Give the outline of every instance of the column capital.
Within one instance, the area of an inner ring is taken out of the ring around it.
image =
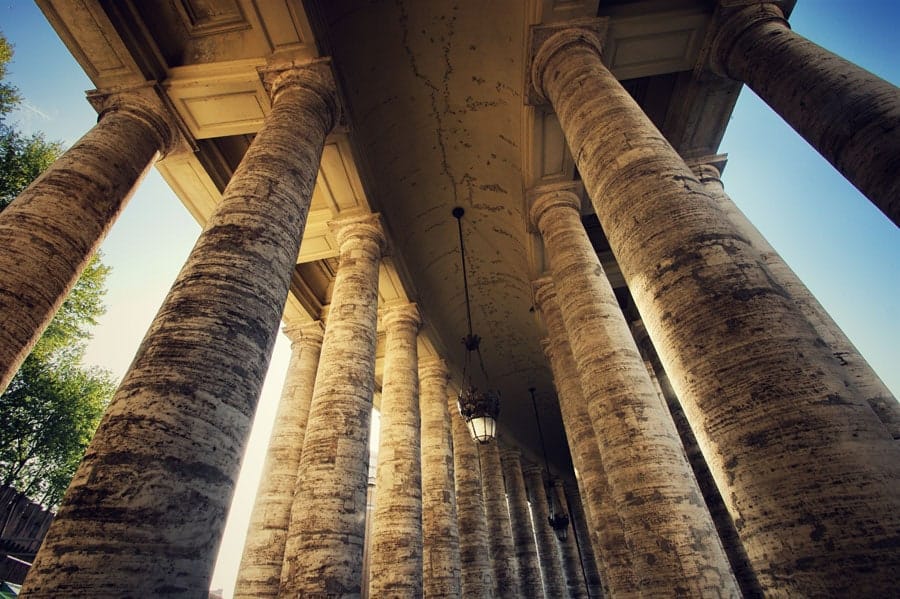
[[[556,292],[552,277],[546,276],[532,281],[532,288],[537,309],[543,314],[545,310],[548,301],[555,301],[556,296]]]
[[[157,138],[157,144],[162,157],[178,153],[194,153],[197,148],[186,126],[163,92],[156,81],[148,81],[139,85],[109,89],[87,91],[87,100],[98,113],[98,122],[111,113],[126,114],[148,126]]]
[[[419,373],[420,381],[423,382],[426,380],[434,379],[446,383],[449,379],[449,370],[445,361],[441,358],[434,357],[420,360],[419,365]]]
[[[381,310],[380,316],[382,324],[385,330],[390,329],[409,329],[416,333],[419,330],[422,324],[421,314],[416,303],[407,303],[405,304],[396,304],[388,306]]]
[[[544,473],[543,468],[539,465],[531,463],[524,462],[522,465],[522,469],[523,475],[528,476],[541,476],[542,483],[544,480]]]
[[[783,11],[775,2],[764,1],[754,1],[749,5],[742,5],[735,2],[722,2],[714,26],[717,28],[709,47],[709,68],[718,75],[741,81],[739,75],[729,68],[732,53],[736,40],[751,29],[765,23],[776,22],[790,28]]]
[[[538,106],[550,103],[543,90],[543,77],[545,68],[550,59],[558,52],[572,45],[586,45],[601,55],[608,25],[608,18],[580,18],[558,23],[532,26],[530,30],[529,53],[529,75],[526,85],[525,99],[527,104]]]
[[[327,112],[328,130],[337,125],[341,117],[341,104],[338,96],[330,58],[320,58],[314,60],[302,62],[295,61],[285,62],[267,65],[258,69],[259,76],[273,104],[277,101],[280,95],[284,92],[291,89],[302,89],[317,95],[322,101]]]
[[[512,447],[504,447],[499,449],[500,454],[501,458],[521,460],[521,453],[519,449]]]
[[[383,255],[387,247],[387,242],[380,215],[376,213],[368,213],[363,215],[351,216],[338,220],[329,222],[328,225],[335,234],[339,247],[343,252],[345,244],[357,241],[367,242],[376,244],[380,254]]]
[[[570,208],[580,215],[581,199],[578,194],[581,184],[574,182],[568,182],[564,184],[556,184],[537,187],[528,192],[527,197],[530,205],[529,214],[529,221],[540,230],[543,218],[551,209],[560,208]]]
[[[545,355],[552,363],[554,354],[555,346],[549,337],[541,339],[539,343],[542,350]]]
[[[293,345],[298,344],[305,346],[312,346],[316,345],[321,346],[324,336],[325,327],[322,321],[318,320],[310,323],[288,323],[282,328],[282,332],[289,338]]]

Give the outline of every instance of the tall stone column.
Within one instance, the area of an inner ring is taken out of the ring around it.
[[[710,53],[712,69],[719,74],[745,83],[771,107],[813,147],[896,224],[900,226],[900,124],[900,89],[860,67],[837,56],[791,30],[781,10],[775,3],[762,2],[722,14]]]
[[[566,537],[563,541],[557,537],[560,547],[563,569],[569,596],[573,599],[587,599],[587,592],[585,574],[581,562],[573,525],[571,517]],[[554,478],[551,483],[552,487],[551,492],[555,494],[557,504],[569,514],[562,479]]]
[[[490,554],[479,458],[475,442],[471,437],[465,423],[458,410],[456,397],[451,396],[447,399],[451,422],[458,524],[460,535],[460,557],[462,598],[491,599],[493,592],[493,572]]]
[[[590,419],[593,423],[614,506],[621,519],[641,592],[651,594],[674,588],[684,588],[688,594],[699,595],[715,592],[738,596],[737,585],[685,455],[672,420],[654,388],[614,294],[579,217],[580,198],[564,188],[553,187],[537,192],[531,214],[542,234],[553,277],[556,297],[577,367]]]
[[[500,598],[519,599],[520,593],[517,566],[504,480],[497,443],[491,442],[479,446],[479,454],[491,557],[493,565],[495,589],[495,597]]]
[[[457,504],[454,477],[454,453],[447,399],[448,370],[443,360],[433,359],[419,363],[422,452],[422,517],[424,550],[423,559],[423,597],[454,599],[461,597],[459,531],[457,523]]]
[[[787,292],[801,312],[814,328],[818,336],[828,347],[834,362],[857,389],[857,393],[864,397],[894,439],[900,439],[900,404],[852,343],[799,278],[725,192],[719,169],[715,164],[705,163],[692,164],[692,169],[708,192],[715,198],[728,219],[739,232],[760,255],[774,280]]]
[[[540,466],[529,464],[522,467],[524,478],[530,497],[540,562],[543,576],[544,592],[547,598],[556,597],[564,597],[566,593],[566,587],[562,564],[562,559],[556,537],[549,523],[549,507],[543,475],[543,471]]]
[[[520,452],[515,449],[507,448],[500,451],[500,457],[504,476],[509,507],[511,527],[516,554],[519,576],[519,587],[523,597],[530,599],[539,599],[544,597],[541,580],[540,566],[528,502],[528,498],[522,471]]]
[[[178,130],[151,83],[138,88],[112,94],[91,91],[89,97],[99,112],[99,122],[14,200],[0,215],[0,297],[0,393],[4,390],[55,314],[126,204],[138,182],[157,158],[175,150],[180,142]]]
[[[386,243],[378,215],[371,214],[338,221],[335,226],[340,255],[300,463],[285,552],[279,597],[356,596],[360,595],[369,458],[369,433],[374,383],[379,268]]]
[[[375,510],[373,519],[370,560],[369,597],[417,597],[423,594],[422,470],[421,465],[419,395],[417,340],[421,319],[416,304],[406,304],[386,309],[381,317],[386,334],[384,368],[381,402],[381,423],[375,489]]]
[[[597,564],[597,559],[592,546],[587,517],[581,499],[581,495],[576,485],[566,482],[564,488],[566,503],[574,531],[577,538],[577,543],[586,578],[588,596],[592,598],[600,598],[604,596],[601,577]]]
[[[259,487],[251,516],[233,597],[240,599],[251,599],[277,596],[279,587],[286,539],[298,470],[323,338],[324,327],[320,321],[307,324],[286,326],[284,331],[291,341],[291,357],[272,433]]]
[[[632,552],[626,540],[624,523],[615,506],[606,471],[599,449],[598,437],[607,434],[604,423],[593,420],[589,413],[579,376],[557,300],[552,280],[546,277],[534,282],[535,302],[547,329],[549,337],[542,345],[550,363],[573,463],[588,506],[587,515],[590,530],[594,533],[590,537],[602,565],[605,594],[617,597],[637,596],[639,592],[639,581],[634,565]]]
[[[291,272],[296,263],[325,137],[336,121],[338,107],[329,65],[318,61],[308,66],[263,72],[273,97],[272,109],[228,185],[216,209],[155,318],[97,430],[31,570],[24,591],[34,597],[59,597],[80,594],[103,596],[152,596],[195,592],[208,586],[246,441],[287,296]]]
[[[833,365],[833,357],[785,290],[775,283],[760,256],[735,229],[712,197],[600,60],[597,35],[580,28],[562,28],[544,42],[532,67],[535,85],[553,105],[595,209],[635,301],[730,511],[765,592],[799,595],[842,594],[878,594],[893,583],[900,559],[892,531],[900,530],[900,450],[862,397],[855,394],[851,381]]]

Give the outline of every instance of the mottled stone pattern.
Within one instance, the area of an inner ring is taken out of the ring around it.
[[[323,338],[324,326],[319,321],[305,325],[289,325],[283,330],[292,342],[292,353],[276,416],[260,483],[250,520],[234,593],[235,599],[250,599],[277,596],[279,588],[286,539],[301,453]]]
[[[454,469],[458,519],[462,597],[489,599],[493,596],[493,574],[488,537],[479,460],[476,446],[458,410],[456,397],[450,396],[448,400],[448,409],[450,413],[454,453]]]
[[[865,398],[894,439],[900,439],[900,404],[891,392],[805,285],[725,192],[718,169],[713,164],[693,164],[692,169],[704,185],[705,189],[717,199],[719,206],[736,229],[759,253],[774,279],[790,296],[812,326],[821,340],[827,344],[835,362],[861,395]]]
[[[418,309],[413,303],[386,309],[381,318],[386,333],[379,447],[375,489],[375,503],[369,561],[369,597],[417,597],[423,594],[423,548],[419,392],[417,338],[421,321]]]
[[[711,52],[713,69],[736,80],[744,82],[899,227],[900,221],[900,119],[900,89],[889,82],[830,52],[792,31],[784,18],[780,8],[773,3],[759,3],[723,16]]]
[[[479,445],[479,456],[483,482],[483,490],[491,556],[494,571],[495,597],[514,599],[520,597],[517,562],[510,521],[510,515],[507,506],[506,493],[498,446],[496,442]]]
[[[577,539],[581,562],[584,569],[588,596],[592,598],[599,598],[604,596],[601,577],[597,563],[597,559],[591,542],[587,517],[581,499],[581,495],[576,484],[565,482],[564,487],[567,508]]]
[[[544,597],[538,555],[528,502],[528,498],[522,471],[520,454],[518,450],[507,448],[500,451],[500,457],[505,481],[512,531],[516,553],[519,576],[519,586],[522,596],[531,599],[540,599]]]
[[[543,278],[534,282],[536,305],[542,316],[550,338],[542,345],[551,366],[571,455],[587,505],[587,517],[593,545],[603,569],[604,594],[616,597],[633,597],[639,595],[639,583],[634,567],[631,550],[626,541],[624,525],[615,507],[597,441],[598,436],[607,434],[602,422],[596,424],[589,415],[577,368],[569,343],[551,278]]]
[[[424,552],[423,557],[423,596],[427,598],[459,598],[461,591],[459,533],[457,522],[457,507],[454,477],[453,445],[447,399],[448,370],[443,360],[433,359],[420,362],[419,371],[420,386],[422,485],[422,517]]]
[[[186,596],[207,589],[253,415],[286,300],[290,276],[297,257],[326,134],[336,121],[336,98],[328,66],[319,64],[286,72],[275,84],[272,110],[248,150],[150,328],[105,415],[66,496],[26,582],[26,592],[35,597],[92,596]]]
[[[595,37],[569,28],[551,37],[533,69],[556,112],[595,209],[635,301],[729,509],[764,591],[775,595],[879,595],[895,583],[900,564],[896,533],[900,526],[900,452],[863,397],[855,396],[851,382],[834,365],[833,357],[786,291],[773,280],[771,272],[664,138],[600,61]],[[618,468],[603,458],[609,474]]]
[[[567,592],[562,563],[562,558],[555,534],[549,523],[549,506],[542,468],[536,465],[525,465],[522,469],[525,482],[530,498],[545,594],[548,599],[555,597],[565,597]]]
[[[386,241],[377,214],[340,220],[336,225],[340,254],[302,453],[285,552],[279,597],[341,598],[360,596],[369,454],[369,429],[373,400],[379,268]]]
[[[137,183],[158,155],[171,147],[174,134],[167,121],[166,111],[150,89],[149,93],[127,92],[106,98],[107,108],[101,113],[99,122],[0,214],[0,298],[0,392],[5,388],[51,320],[125,205]]]
[[[673,424],[650,379],[615,296],[579,217],[580,200],[570,191],[548,188],[538,193],[531,213],[542,234],[551,268],[557,300],[579,375],[590,420],[594,427],[615,510],[621,518],[640,592],[650,594],[668,592],[694,596],[720,592],[726,596],[738,596],[737,586]]]
[[[561,553],[563,569],[569,596],[573,599],[585,599],[587,595],[585,573],[582,567],[571,518],[565,540],[558,540]],[[555,494],[557,505],[569,515],[562,479],[554,478],[552,482],[552,488],[551,492]]]

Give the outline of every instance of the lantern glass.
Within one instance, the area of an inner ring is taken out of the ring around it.
[[[470,419],[467,424],[471,435],[474,440],[479,443],[487,443],[496,437],[496,419],[490,416],[475,416]]]

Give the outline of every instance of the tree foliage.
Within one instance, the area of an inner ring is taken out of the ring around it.
[[[104,312],[103,297],[109,268],[95,255],[35,347],[0,398],[0,485],[9,485],[49,508],[57,505],[73,475],[111,397],[115,387],[111,374],[99,369],[82,367],[81,362],[91,328]],[[12,52],[10,44],[0,34],[0,212],[62,153],[61,143],[46,141],[42,134],[25,136],[4,120],[21,100],[17,89],[4,80]]]

